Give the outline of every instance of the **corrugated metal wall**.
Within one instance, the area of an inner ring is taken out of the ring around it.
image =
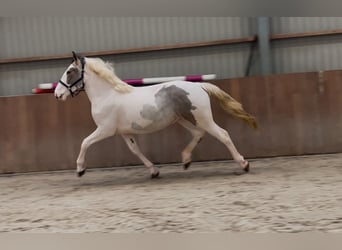
[[[240,37],[249,35],[249,25],[248,18],[229,18],[173,17],[168,18],[164,17],[134,17],[128,18],[116,17],[96,17],[92,18],[82,17],[39,17],[35,18],[27,17],[23,18],[11,17],[13,18],[2,18],[3,31],[6,35],[4,41],[5,51],[2,57],[21,57],[68,53],[71,48],[76,48],[81,51],[89,51],[119,49],[149,46],[154,45],[172,44]]]
[[[337,36],[321,37],[316,37],[278,41],[272,42],[272,49],[274,68],[274,73],[282,73],[303,72],[324,70],[341,69],[342,67],[342,35],[335,35]],[[308,32],[327,30],[342,29],[342,17],[274,17],[272,20],[272,34]]]
[[[162,45],[244,37],[255,33],[251,30],[249,18],[222,17],[172,17],[168,18],[160,17],[133,18],[99,17],[90,18],[84,17],[70,17],[66,18],[58,17],[20,17],[0,18],[0,31],[3,35],[0,56],[4,58],[38,56],[69,53],[72,49],[81,52],[146,47],[144,46]],[[122,78],[128,78],[162,76],[215,73],[221,78],[227,78],[240,76],[244,74],[249,52],[249,45],[235,45],[231,46],[218,46],[207,48],[180,50],[169,52],[157,52],[108,57],[104,59],[115,62],[116,72]],[[68,60],[57,61],[0,65],[0,95],[28,94],[39,83],[56,81],[60,76],[69,62]]]
[[[309,32],[315,31],[328,30],[341,29],[342,25],[342,17],[272,17],[272,34],[286,33],[290,33]]]
[[[0,58],[39,56],[69,53],[72,50],[83,52],[143,47],[147,46],[173,44],[243,37],[256,34],[256,18],[222,17],[96,17],[90,18],[86,17],[1,17],[0,22]],[[117,74],[122,78],[127,78],[216,73],[219,79],[239,77],[244,77],[250,49],[250,44],[244,44],[180,50],[164,52],[156,52],[104,57],[107,60],[114,61]],[[283,73],[304,72],[342,68],[342,39],[340,35],[325,37],[318,37],[273,41],[271,45],[274,73]],[[32,88],[39,83],[56,81],[64,70],[69,60],[0,65],[0,95],[8,95],[29,94]],[[271,34],[318,31],[323,30],[342,29],[342,17],[273,17],[271,21]],[[251,75],[259,75],[259,66],[258,51],[256,51],[251,70]]]

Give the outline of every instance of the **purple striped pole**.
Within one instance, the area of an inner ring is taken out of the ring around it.
[[[155,84],[164,82],[181,80],[184,81],[199,82],[208,80],[212,80],[216,78],[216,74],[209,74],[207,75],[193,75],[185,76],[165,77],[144,78],[136,79],[130,79],[122,80],[125,82],[130,85],[139,86],[149,84]],[[39,89],[55,89],[58,83],[42,83],[44,84],[39,84]]]
[[[58,83],[56,82],[54,83],[45,83],[39,84],[38,88],[41,89],[55,89]]]
[[[216,76],[215,74],[211,74],[209,75],[195,75],[185,76],[165,77],[145,78],[135,79],[131,79],[123,80],[127,83],[131,85],[138,85],[153,84],[171,81],[181,80],[186,81],[199,82],[207,80],[212,80],[216,78]]]
[[[49,93],[53,93],[54,91],[54,89],[45,89],[37,88],[33,88],[32,91],[33,94],[40,94]]]

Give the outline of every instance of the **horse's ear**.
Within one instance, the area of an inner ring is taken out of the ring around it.
[[[77,61],[78,57],[75,51],[72,51],[73,59],[75,61]]]
[[[78,65],[80,62],[80,58],[75,51],[72,51],[73,57],[73,61]]]

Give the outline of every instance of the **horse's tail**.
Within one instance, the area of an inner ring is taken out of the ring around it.
[[[241,119],[248,123],[251,127],[256,129],[258,126],[255,117],[246,112],[243,108],[241,104],[228,94],[215,85],[208,83],[203,82],[201,83],[200,83],[202,88],[207,92],[209,96],[211,96],[216,97],[219,102],[219,103],[224,110],[232,115]]]

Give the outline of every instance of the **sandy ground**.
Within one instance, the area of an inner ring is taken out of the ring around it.
[[[90,170],[81,178],[77,178],[73,171],[0,176],[0,232],[224,232],[302,232],[307,231],[342,232],[342,154],[262,159],[252,160],[251,173],[242,175],[236,175],[241,170],[232,162],[217,162],[195,163],[185,172],[180,165],[161,166],[161,178],[150,180],[146,169],[141,166],[116,169]]]

